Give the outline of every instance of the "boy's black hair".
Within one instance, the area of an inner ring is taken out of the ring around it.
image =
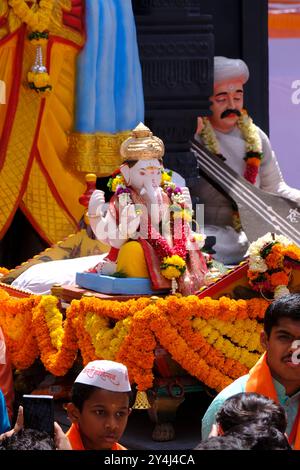
[[[196,446],[194,450],[247,450],[248,448],[245,442],[239,436],[235,435],[229,435],[225,436],[215,436],[202,441]]]
[[[84,384],[76,382],[75,382],[72,387],[71,396],[71,402],[78,408],[80,412],[82,411],[84,402],[89,399],[92,394],[96,391],[100,389],[100,388],[92,385]],[[119,393],[124,393],[128,396],[129,400],[129,408],[131,408],[133,404],[133,395],[132,391],[130,392],[116,392]]]
[[[0,450],[55,450],[55,444],[53,439],[48,433],[34,429],[27,428],[20,431],[11,435],[11,436],[4,439],[0,442]]]
[[[255,422],[243,424],[230,429],[224,436],[232,436],[239,437],[244,443],[246,448],[253,450],[291,450],[291,447],[284,433],[279,431],[278,429],[265,423]]]
[[[206,440],[199,443],[195,449],[196,450],[292,450],[285,435],[277,429],[272,426],[269,426],[264,423],[257,423],[251,423],[239,425],[232,428],[222,436],[217,436],[209,438]]]
[[[264,320],[264,330],[268,338],[270,337],[271,331],[273,327],[278,325],[279,320],[282,318],[286,318],[291,319],[295,321],[300,321],[300,294],[290,294],[273,301],[268,307],[265,313]]]
[[[272,400],[262,395],[255,393],[239,393],[228,398],[216,414],[216,421],[221,427],[224,433],[228,431],[232,428],[238,425],[244,425],[253,422],[259,422],[268,426],[273,426],[283,433],[285,432],[287,424],[287,420],[285,411],[283,407]]]

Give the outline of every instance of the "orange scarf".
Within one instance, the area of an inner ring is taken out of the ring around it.
[[[266,353],[264,353],[260,359],[250,371],[249,373],[249,377],[246,384],[246,392],[252,392],[260,394],[265,396],[273,400],[277,403],[279,403],[278,396],[273,382],[272,377],[266,358]],[[294,442],[294,450],[300,450],[300,417],[299,413],[300,409],[300,404],[299,409],[295,421],[293,425],[290,437]]]
[[[73,423],[70,428],[67,432],[66,434],[70,442],[73,451],[74,450],[86,450],[84,447],[81,437],[78,425],[79,424]],[[127,450],[126,448],[119,444],[118,443],[114,443],[111,449],[112,450]]]

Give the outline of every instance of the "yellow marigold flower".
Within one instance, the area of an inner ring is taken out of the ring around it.
[[[50,84],[50,78],[48,73],[44,72],[42,73],[38,73],[34,74],[33,82],[36,88],[42,88]]]
[[[161,270],[162,275],[166,278],[172,280],[170,279],[177,278],[181,275],[181,271],[179,271],[176,267],[172,266],[168,266],[167,268]]]
[[[34,76],[36,75],[32,72],[28,72],[27,75],[27,79],[29,83],[33,83],[34,81]]]
[[[34,38],[36,39],[31,39],[30,41],[33,45],[37,46],[40,45],[42,46],[47,44],[48,40],[47,38]]]
[[[173,255],[169,257],[165,257],[163,260],[163,263],[167,264],[171,264],[172,265],[177,266],[180,268],[186,267],[185,266],[186,264],[183,258],[182,258],[178,255]]]
[[[111,187],[112,192],[115,192],[117,190],[117,186],[123,184],[125,185],[125,181],[122,175],[118,175],[113,179]]]
[[[171,177],[167,172],[163,172],[161,176],[161,184],[165,184],[163,183],[169,182],[171,181]]]

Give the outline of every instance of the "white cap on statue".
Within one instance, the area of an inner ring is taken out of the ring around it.
[[[249,78],[249,70],[247,64],[243,60],[239,59],[233,59],[221,56],[215,56],[214,59],[214,85],[220,82],[225,81],[236,79],[242,79],[243,84],[247,82]]]

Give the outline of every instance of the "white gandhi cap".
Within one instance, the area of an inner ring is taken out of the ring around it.
[[[126,366],[117,362],[106,360],[96,360],[88,363],[76,378],[75,383],[80,383],[93,386],[110,391],[121,392],[127,392],[131,391],[131,388],[128,376],[128,371]]]
[[[214,84],[224,81],[235,79],[241,79],[243,83],[246,83],[249,78],[249,71],[248,67],[244,61],[240,59],[233,59],[221,56],[215,56],[214,59]]]

